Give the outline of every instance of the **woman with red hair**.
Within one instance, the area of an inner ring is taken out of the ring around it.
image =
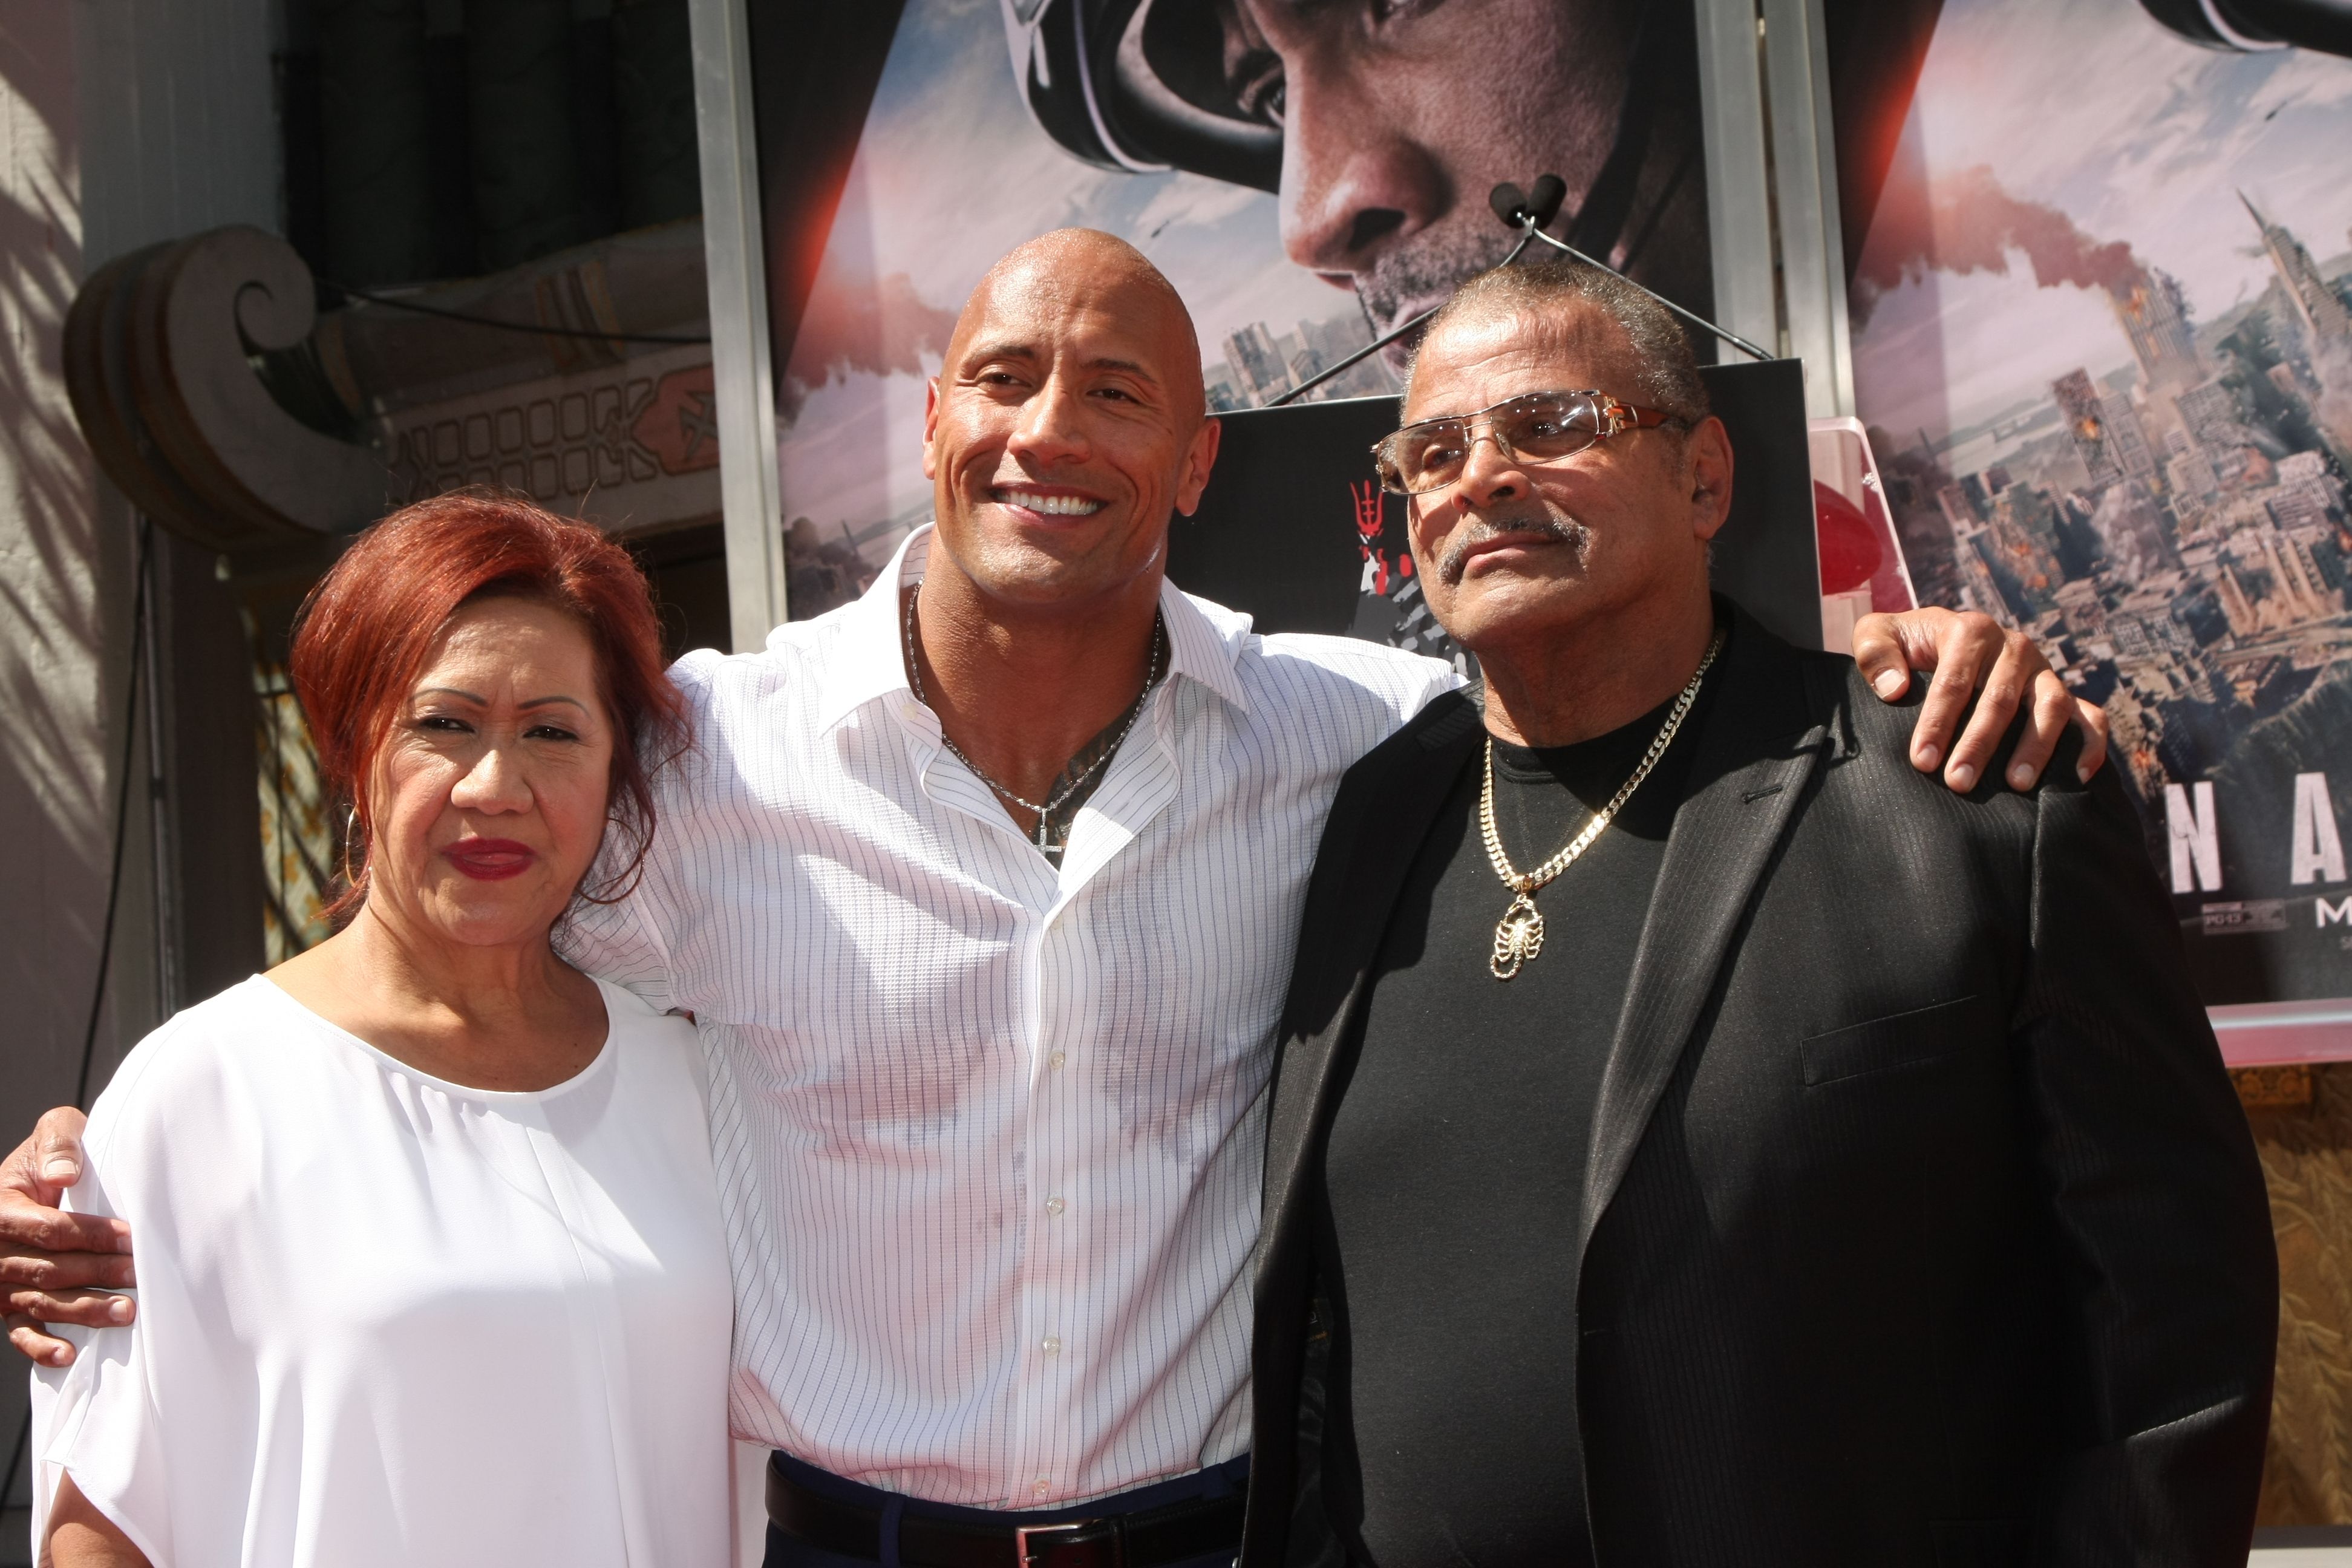
[[[627,554],[593,529],[502,497],[449,495],[406,509],[356,541],[304,606],[291,666],[327,779],[350,806],[339,931],[319,946],[181,1015],[137,1046],[96,1106],[88,1130],[94,1167],[74,1206],[126,1219],[140,1242],[136,1321],[94,1331],[69,1366],[41,1373],[37,1477],[47,1563],[89,1564],[719,1564],[729,1552],[725,1384],[731,1301],[694,1029],[562,963],[550,932],[575,900],[610,900],[626,888],[655,825],[646,778],[687,743],[645,582]]]

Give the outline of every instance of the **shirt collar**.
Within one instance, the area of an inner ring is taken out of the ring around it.
[[[866,704],[900,693],[912,694],[905,670],[902,590],[924,575],[935,525],[926,523],[908,534],[868,591],[841,612],[842,636],[826,672],[817,708],[820,729],[827,731]],[[1190,595],[1163,580],[1159,605],[1171,646],[1170,674],[1195,680],[1236,708],[1249,707],[1236,668],[1252,624],[1250,616]]]
[[[1253,626],[1249,616],[1189,595],[1163,579],[1159,604],[1171,645],[1170,674],[1183,676],[1207,688],[1235,708],[1245,711],[1250,706],[1238,675],[1238,662]]]
[[[828,731],[862,707],[899,693],[912,696],[905,668],[902,588],[922,577],[933,528],[928,523],[909,533],[866,594],[840,611],[842,632],[834,658],[827,661],[816,703],[820,731]]]

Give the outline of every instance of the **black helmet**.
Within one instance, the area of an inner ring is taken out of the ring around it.
[[[2189,41],[2210,47],[2242,50],[2297,47],[2352,57],[2352,0],[2141,0],[2144,7],[2155,20]]]
[[[1272,193],[1278,188],[1282,140],[1280,127],[1244,112],[1224,76],[1225,32],[1214,0],[1001,0],[1013,70],[1024,100],[1040,127],[1062,147],[1088,163],[1121,172],[1150,172],[1174,168]]]

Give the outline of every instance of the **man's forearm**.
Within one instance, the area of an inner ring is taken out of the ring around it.
[[[110,1295],[135,1283],[128,1228],[120,1219],[62,1210],[65,1191],[80,1181],[85,1118],[79,1110],[65,1106],[44,1114],[31,1137],[0,1162],[0,1316],[16,1350],[32,1361],[57,1367],[70,1363],[76,1352],[70,1342],[43,1331],[47,1326],[64,1322],[99,1329],[130,1322],[136,1311],[130,1299]]]
[[[147,1558],[111,1521],[89,1502],[76,1486],[69,1472],[62,1476],[50,1512],[41,1554],[41,1568],[152,1568]]]

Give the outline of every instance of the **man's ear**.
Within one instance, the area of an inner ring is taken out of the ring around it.
[[[1177,512],[1187,517],[1194,515],[1211,474],[1221,444],[1222,421],[1213,416],[1203,419],[1188,447],[1175,500]]]
[[[1734,455],[1727,429],[1719,419],[1711,416],[1696,425],[1685,437],[1685,469],[1688,478],[1694,536],[1702,541],[1712,541],[1727,518],[1732,494]]]
[[[923,431],[922,472],[927,479],[936,479],[935,441],[940,405],[940,379],[934,376],[927,384],[927,402]]]

